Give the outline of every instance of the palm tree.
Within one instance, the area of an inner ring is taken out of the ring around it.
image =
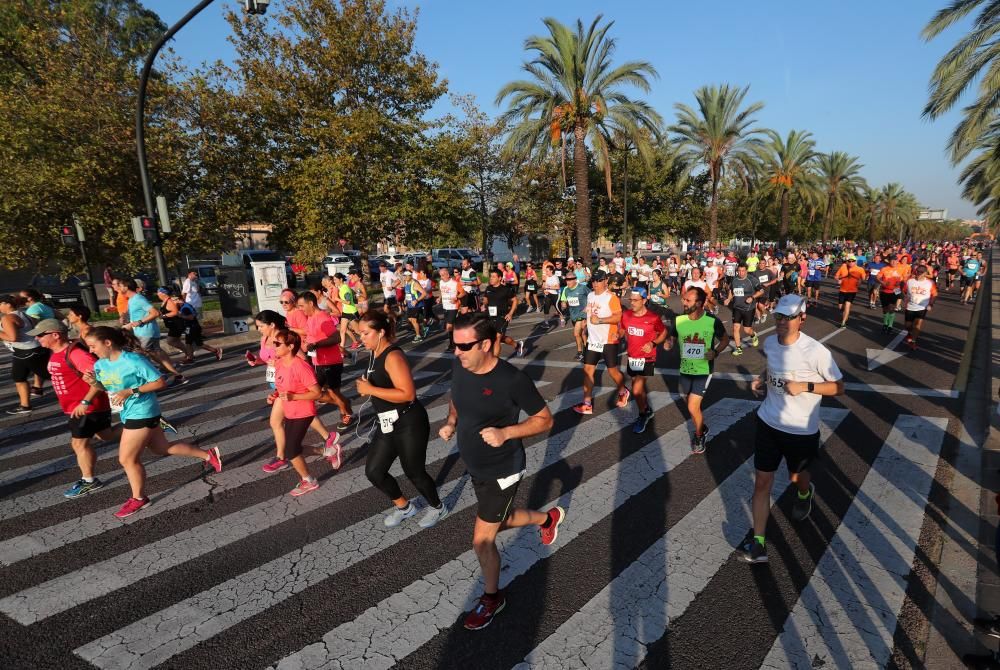
[[[1000,25],[1000,0],[953,0],[949,6],[939,11],[923,29],[922,36],[929,41],[980,7],[982,8],[969,33],[964,36],[942,57],[931,77],[929,99],[923,111],[924,116],[936,119],[951,109],[966,90],[979,78],[978,96],[964,111],[963,118],[954,131],[949,141],[952,161],[956,164],[964,160],[977,145],[981,137],[1000,112],[1000,80],[997,75],[1000,64],[1000,49],[996,40]]]
[[[891,236],[892,232],[898,229],[898,238],[901,243],[904,236],[904,231],[916,221],[919,210],[919,205],[915,197],[904,189],[900,184],[894,182],[884,186],[881,195],[881,216],[886,237]]]
[[[810,132],[791,130],[785,139],[776,132],[770,129],[765,131],[768,139],[758,149],[764,172],[772,189],[780,193],[781,214],[778,245],[784,244],[789,227],[790,198],[792,191],[810,181],[815,181],[814,169],[816,156],[815,145]]]
[[[763,108],[763,102],[755,102],[741,109],[750,86],[738,89],[725,84],[721,86],[707,86],[699,88],[695,93],[698,111],[680,102],[675,105],[678,115],[677,123],[669,129],[677,135],[675,142],[681,147],[684,158],[693,166],[703,165],[707,168],[711,182],[711,196],[709,212],[709,236],[713,244],[718,244],[718,186],[728,169],[745,174],[751,171],[755,161],[754,148],[759,141],[754,135],[763,131],[750,128],[757,121],[751,117]]]
[[[866,185],[861,196],[863,210],[866,217],[869,243],[874,246],[876,238],[876,225],[881,213],[882,199],[882,191]]]
[[[837,206],[849,207],[852,198],[855,194],[863,181],[860,176],[860,169],[864,166],[857,162],[858,158],[839,151],[835,151],[828,154],[820,154],[817,159],[817,166],[818,174],[827,196],[823,224],[822,242],[826,246],[831,230],[832,217]]]
[[[554,147],[559,147],[564,157],[568,139],[572,141],[576,212],[577,251],[580,258],[589,259],[591,252],[590,202],[586,143],[588,139],[597,152],[610,188],[609,157],[611,127],[626,134],[642,154],[650,136],[658,137],[661,120],[659,116],[646,102],[631,99],[622,92],[623,87],[634,86],[648,93],[650,78],[658,77],[655,67],[644,61],[629,61],[615,67],[610,60],[617,42],[606,35],[614,22],[599,27],[600,14],[585,31],[582,21],[577,21],[575,31],[552,18],[543,21],[549,32],[548,36],[531,36],[524,43],[525,50],[535,54],[533,59],[522,66],[531,78],[506,83],[497,94],[496,105],[509,98],[509,105],[499,120],[510,125],[511,130],[504,145],[505,154],[523,159],[544,159]]]

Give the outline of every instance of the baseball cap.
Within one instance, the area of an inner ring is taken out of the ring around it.
[[[857,257],[853,254],[849,254],[846,258],[847,261],[856,261],[857,259]]]
[[[631,289],[631,293],[639,296],[645,299],[647,296],[647,290],[641,287],[636,287]]]
[[[412,272],[408,270],[407,270],[403,272],[404,276],[412,276]]]
[[[591,281],[603,281],[607,280],[608,274],[604,270],[598,269],[593,272],[591,276]]]
[[[26,334],[30,336],[35,336],[54,331],[65,333],[69,331],[66,326],[62,321],[52,318],[40,320],[33,329],[29,330]]]
[[[575,272],[571,272],[566,275],[565,280],[568,281],[576,281],[578,278]]]
[[[794,317],[805,313],[806,309],[806,301],[801,297],[796,295],[790,294],[782,297],[778,302],[775,308],[775,312],[787,316]]]

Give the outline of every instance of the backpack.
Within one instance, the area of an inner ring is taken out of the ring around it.
[[[85,343],[78,339],[76,340],[71,340],[69,345],[64,351],[64,362],[78,377],[82,379],[83,375],[72,361],[70,354],[74,348],[78,348],[86,353],[93,360],[98,359],[89,350]]]

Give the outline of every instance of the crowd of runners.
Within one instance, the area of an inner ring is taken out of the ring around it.
[[[592,415],[597,365],[603,363],[615,390],[613,402],[620,409],[636,403],[632,433],[644,434],[653,415],[646,382],[655,375],[660,349],[677,353],[678,389],[691,420],[690,453],[704,453],[711,438],[701,410],[719,357],[744,355],[744,347],[762,347],[766,363],[749,390],[763,399],[756,415],[753,523],[741,547],[748,563],[767,562],[766,530],[775,471],[784,460],[797,490],[791,517],[799,521],[809,516],[815,492],[808,470],[819,449],[820,399],[844,393],[844,379],[828,348],[802,331],[803,322],[816,316],[823,288],[836,282],[836,324],[849,329],[852,309],[882,310],[882,333],[894,334],[896,313],[903,312],[906,345],[916,351],[924,320],[941,292],[958,292],[960,304],[972,304],[987,270],[982,248],[952,242],[792,250],[753,248],[742,253],[708,246],[683,253],[628,257],[619,252],[588,265],[575,260],[501,263],[482,276],[466,259],[461,268],[433,270],[429,263],[381,265],[374,300],[358,273],[328,277],[302,291],[283,291],[280,311],[264,310],[254,317],[260,344],[245,354],[246,366],[262,369],[260,402],[268,404],[275,449],[260,466],[267,473],[295,470],[294,497],[319,489],[318,467],[339,469],[343,462],[341,439],[354,434],[366,443],[366,477],[391,503],[383,523],[391,529],[421,512],[419,526],[432,528],[450,513],[425,465],[431,427],[410,367],[422,354],[400,348],[400,330],[410,330],[413,344],[439,333],[453,357],[449,413],[436,435],[456,443],[479,500],[472,542],[483,572],[484,593],[464,624],[469,629],[485,628],[507,604],[499,587],[501,566],[495,538],[503,530],[535,525],[543,545],[554,542],[567,511],[557,506],[545,511],[515,508],[514,501],[527,464],[523,441],[551,430],[554,416],[528,375],[504,357],[505,346],[514,358],[545,347],[546,336],[569,329],[583,375],[577,414]],[[182,441],[169,442],[165,433],[176,432],[161,412],[157,393],[189,381],[179,368],[193,364],[199,349],[222,361],[223,351],[205,342],[199,319],[203,304],[196,272],[180,288],[158,287],[155,302],[134,278],[108,276],[118,325],[93,325],[90,310],[80,305],[59,314],[33,290],[0,297],[0,338],[10,351],[18,404],[7,413],[27,416],[48,382],[68,420],[71,444],[82,476],[64,495],[73,499],[100,489],[93,438],[115,442],[132,494],[114,515],[125,519],[149,505],[142,451],[199,459],[215,473],[223,469],[223,453]],[[535,312],[542,314],[531,338],[515,339],[507,334],[513,320]],[[396,460],[423,502],[409,500],[390,471]],[[310,428],[321,437],[323,459],[308,464],[305,440]],[[353,382],[356,401],[343,388],[345,362],[365,367]],[[319,416],[318,405],[334,405],[339,421],[329,428]],[[775,335],[762,341],[756,328],[773,319]],[[679,314],[667,307],[672,295],[680,300]],[[161,340],[181,356],[177,359],[161,346]]]

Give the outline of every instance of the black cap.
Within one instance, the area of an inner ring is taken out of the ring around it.
[[[598,269],[593,272],[591,276],[591,281],[605,281],[609,275],[604,270]]]

